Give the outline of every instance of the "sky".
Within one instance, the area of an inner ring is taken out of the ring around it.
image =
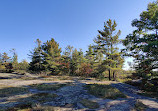
[[[30,59],[28,55],[32,49],[36,46],[35,42],[38,37],[43,43],[53,38],[58,42],[63,52],[67,45],[70,45],[77,49],[82,48],[84,52],[88,49],[88,45],[93,44],[93,40],[98,34],[98,30],[102,30],[105,22],[109,19],[115,20],[117,24],[117,30],[121,30],[120,40],[124,38],[135,29],[131,25],[131,21],[137,18],[139,19],[140,12],[147,10],[147,3],[154,1],[155,0],[0,0],[0,53],[6,52],[9,53],[12,48],[16,49],[17,55],[18,53],[18,58],[19,62],[25,59],[30,63]],[[126,70],[128,68],[127,61],[132,61],[132,58],[127,58],[124,66]],[[120,44],[119,48],[124,48]]]

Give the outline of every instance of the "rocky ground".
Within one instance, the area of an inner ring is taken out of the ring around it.
[[[70,111],[75,110],[79,110],[83,111],[87,110],[96,111],[94,110],[105,111],[133,111],[140,110],[136,108],[137,101],[143,103],[146,107],[141,110],[152,111],[158,111],[158,100],[156,99],[143,96],[136,94],[141,91],[140,90],[132,86],[122,83],[113,82],[105,81],[104,82],[88,79],[84,80],[80,80],[78,77],[74,77],[69,80],[56,80],[50,81],[42,79],[44,78],[33,77],[31,77],[36,79],[31,80],[29,80],[15,79],[22,75],[18,75],[12,74],[6,76],[7,74],[5,76],[7,79],[3,78],[0,81],[0,86],[6,86],[19,87],[23,86],[28,88],[29,92],[19,95],[14,95],[7,97],[1,97],[0,100],[0,108],[5,110],[6,109],[10,107],[13,107],[17,105],[22,103],[22,101],[16,101],[17,98],[25,98],[30,96],[30,95],[39,93],[44,92],[55,94],[58,96],[53,99],[53,101],[46,101],[41,104],[43,105],[56,107],[58,111],[59,110],[64,111],[62,110]],[[92,84],[93,83],[110,84],[111,86],[116,88],[120,90],[123,93],[129,97],[125,98],[118,98],[114,100],[115,99],[108,99],[98,98],[93,95],[89,94],[85,88],[84,89],[84,85],[88,84]],[[64,86],[54,91],[41,91],[33,88],[28,85],[35,84],[42,84],[40,83],[49,84],[58,84],[69,83],[69,85]],[[95,102],[99,104],[99,107],[95,109],[90,109],[81,104],[81,99],[86,99]],[[4,78],[4,75],[5,74],[0,74],[0,76],[3,75]],[[31,101],[30,98],[29,101]]]

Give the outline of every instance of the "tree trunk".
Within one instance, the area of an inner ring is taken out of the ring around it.
[[[113,70],[113,78],[115,82],[116,79],[115,72]]]
[[[111,80],[110,71],[109,69],[109,80]]]

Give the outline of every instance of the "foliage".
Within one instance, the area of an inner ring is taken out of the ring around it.
[[[49,70],[52,71],[53,74],[58,74],[59,72],[58,68],[60,64],[59,65],[60,61],[61,53],[60,55],[61,51],[61,48],[59,48],[59,45],[53,38],[49,41],[48,41],[42,45],[43,52],[42,55],[44,56],[43,59],[44,57],[43,61],[43,65],[45,70]]]
[[[19,68],[17,69],[22,70],[23,70],[27,71],[29,67],[29,63],[25,60],[21,60],[23,61],[19,63]]]
[[[103,55],[104,53],[105,58],[101,64],[101,72],[105,72],[103,71],[108,70],[109,72],[109,80],[111,80],[111,72],[113,75],[114,80],[116,80],[116,73],[120,71],[123,65],[124,60],[123,59],[120,52],[118,52],[117,44],[120,42],[119,37],[119,36],[121,32],[120,29],[117,33],[116,30],[117,25],[115,21],[111,22],[113,21],[110,19],[105,23],[107,24],[104,24],[104,28],[103,31],[98,30],[99,34],[94,40],[94,42],[98,45],[95,45],[95,49],[98,51],[96,52],[100,51]]]
[[[136,28],[136,30],[134,30],[132,34],[127,35],[127,37],[123,41],[123,45],[126,46],[126,49],[122,50],[125,54],[127,56],[131,56],[135,58],[135,68],[137,72],[141,77],[145,77],[148,73],[149,75],[153,69],[157,69],[158,67],[158,34],[157,36],[158,27],[157,23],[158,19],[158,0],[156,2],[150,3],[148,5],[147,11],[143,11],[140,15],[140,19],[136,19],[132,21],[132,26]]]
[[[31,60],[30,64],[29,70],[36,71],[34,72],[39,72],[43,70],[43,65],[42,67],[43,60],[42,56],[43,58],[42,51],[43,53],[41,46],[41,42],[38,38],[36,41],[37,45],[38,46],[34,48],[33,52],[31,52],[31,56],[30,54],[32,61]]]

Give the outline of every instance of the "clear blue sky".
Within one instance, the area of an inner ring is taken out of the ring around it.
[[[78,49],[81,48],[86,52],[88,45],[93,43],[93,39],[97,36],[98,32],[96,31],[103,29],[104,22],[109,19],[116,20],[118,25],[117,29],[121,29],[122,33],[120,37],[121,39],[125,38],[127,34],[131,33],[133,29],[131,25],[131,21],[136,18],[139,18],[140,13],[146,9],[148,3],[154,0],[0,0],[0,53],[5,52],[9,52],[10,49],[15,48],[20,62],[23,59],[30,61],[27,54],[29,54],[29,50],[32,50],[35,46],[34,42],[38,37],[43,43],[52,38],[54,38],[59,44],[63,51],[67,45],[71,45]],[[129,58],[125,60],[130,60]]]

